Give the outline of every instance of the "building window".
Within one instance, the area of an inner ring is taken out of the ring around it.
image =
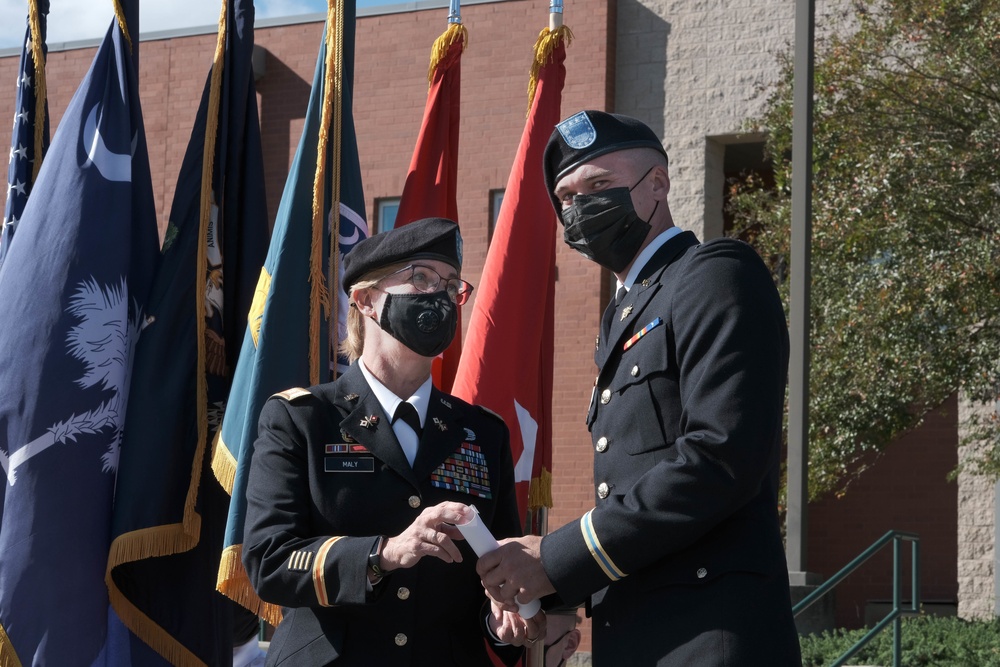
[[[490,198],[490,205],[488,231],[488,245],[492,240],[493,234],[498,220],[501,207],[506,189],[492,189],[489,194]]]
[[[400,204],[400,198],[379,198],[375,200],[376,216],[376,233],[388,231],[394,228]]]

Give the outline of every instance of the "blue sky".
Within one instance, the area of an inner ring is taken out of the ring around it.
[[[48,21],[48,43],[53,44],[84,39],[94,39],[102,37],[110,22],[113,12],[113,0],[50,0],[50,11]],[[222,1],[204,0],[140,0],[140,29],[141,33],[215,25],[218,21]],[[20,47],[24,36],[28,0],[0,0],[0,48]],[[257,18],[275,18],[327,11],[327,0],[255,0]],[[358,7],[380,4],[394,4],[402,0],[359,0]]]

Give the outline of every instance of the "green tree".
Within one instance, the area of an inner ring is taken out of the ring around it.
[[[815,73],[814,164],[811,316],[810,485],[813,498],[830,491],[842,491],[890,442],[914,427],[958,389],[974,400],[996,402],[1000,361],[1000,41],[1000,0],[890,0],[857,7],[846,34],[827,39],[817,50]],[[751,129],[767,132],[767,149],[775,168],[776,188],[738,187],[730,201],[737,234],[751,241],[772,264],[788,304],[787,271],[790,221],[792,86],[791,61],[784,62],[782,79],[769,93],[767,108]],[[1000,426],[994,416],[969,425],[977,437],[989,441],[989,450],[977,467],[995,474],[1000,470]]]

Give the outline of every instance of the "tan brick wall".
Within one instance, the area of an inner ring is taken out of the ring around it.
[[[995,514],[996,488],[995,480],[971,473],[961,473],[958,479],[958,528],[959,534],[957,571],[959,594],[959,615],[966,619],[989,618],[996,616],[997,605],[995,560],[996,556],[996,518]],[[959,404],[960,419],[964,421],[972,413],[987,414],[988,407],[962,400]],[[959,448],[959,460],[963,461],[974,456],[983,447],[983,443],[971,442]]]

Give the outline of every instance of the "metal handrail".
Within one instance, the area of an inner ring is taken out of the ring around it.
[[[893,609],[834,663],[830,667],[840,667],[889,624],[893,623],[893,667],[901,667],[901,617],[905,614],[918,613],[920,608],[919,577],[919,536],[913,533],[891,530],[792,608],[793,615],[797,616],[828,592],[892,540],[894,549],[893,572]],[[903,540],[911,542],[912,575],[910,609],[903,608],[901,600],[901,580],[902,558],[900,547]]]

